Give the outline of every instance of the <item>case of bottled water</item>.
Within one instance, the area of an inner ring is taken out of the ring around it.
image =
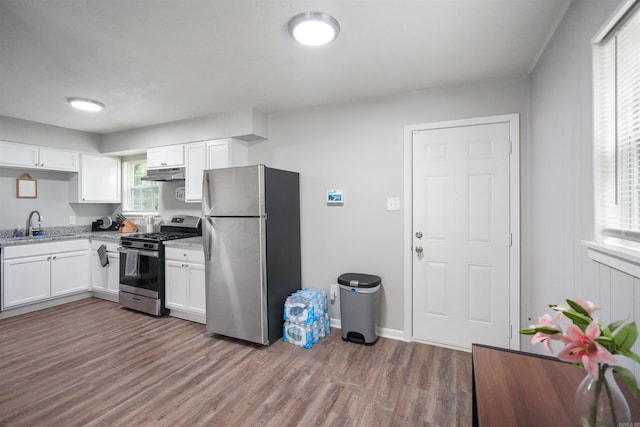
[[[297,291],[287,298],[284,305],[284,315],[283,340],[304,348],[309,348],[330,333],[330,319],[328,314],[327,299],[325,291],[321,289],[307,288]]]

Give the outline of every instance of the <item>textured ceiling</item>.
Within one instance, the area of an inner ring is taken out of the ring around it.
[[[268,113],[315,105],[354,101],[437,86],[523,75],[530,71],[571,0],[286,0],[0,0],[0,114],[99,134],[252,107]],[[287,22],[293,15],[308,10],[319,10],[334,16],[341,24],[339,39],[327,47],[309,48],[296,44],[287,34]],[[108,107],[98,115],[73,111],[64,100],[72,96],[92,98],[103,102]]]

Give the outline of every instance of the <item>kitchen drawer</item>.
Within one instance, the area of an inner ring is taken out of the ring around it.
[[[173,260],[187,262],[200,263],[204,263],[204,255],[203,250],[192,249],[188,249],[175,247],[166,247],[165,252],[165,258],[168,260]]]
[[[89,250],[89,242],[86,238],[81,240],[75,240],[52,242],[47,242],[21,245],[3,248],[3,259],[5,260],[14,258],[56,254],[57,253]]]

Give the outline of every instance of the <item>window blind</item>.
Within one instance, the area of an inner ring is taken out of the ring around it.
[[[601,233],[631,238],[635,241],[636,232],[640,230],[640,14],[637,8],[624,21],[610,32],[606,39],[595,46],[594,83],[595,89],[594,100],[596,175],[596,220]]]

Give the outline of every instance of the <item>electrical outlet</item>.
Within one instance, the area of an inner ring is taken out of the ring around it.
[[[76,223],[76,216],[72,215],[73,216],[69,216],[69,224],[71,225],[75,225]]]
[[[338,286],[335,284],[330,284],[330,300],[334,302],[337,297],[338,291]]]

